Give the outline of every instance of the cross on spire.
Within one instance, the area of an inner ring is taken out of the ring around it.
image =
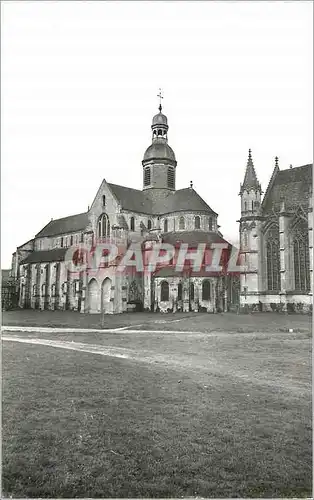
[[[159,109],[160,113],[162,111],[161,100],[162,98],[163,100],[162,91],[160,87],[159,89],[159,94],[157,96],[159,99]]]

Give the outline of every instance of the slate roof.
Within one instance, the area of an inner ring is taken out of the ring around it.
[[[88,213],[82,213],[50,221],[40,232],[36,234],[35,238],[42,237],[54,236],[56,235],[79,231],[83,231],[87,227],[88,223]]]
[[[136,212],[146,213],[151,214],[151,203],[150,199],[146,196],[146,192],[136,189],[114,184],[108,182],[108,185],[111,190],[120,203],[122,208],[128,210]]]
[[[119,185],[108,183],[109,187],[120,203],[122,208],[129,211],[151,215],[161,215],[179,211],[194,211],[211,213],[217,215],[209,206],[198,194],[194,189],[188,188],[175,191],[161,190],[151,189],[143,191]],[[50,221],[40,232],[36,234],[36,238],[56,236],[73,232],[82,231],[89,225],[88,212],[87,212]],[[123,215],[120,215],[119,220],[119,225],[125,229],[129,228]]]
[[[153,160],[165,159],[176,164],[176,160],[174,152],[170,146],[165,142],[161,140],[160,142],[158,139],[150,145],[146,150],[144,154],[143,160],[143,164],[144,163],[148,161]]]
[[[35,251],[30,254],[22,261],[21,260],[21,264],[35,263],[46,262],[51,262],[64,261],[65,255],[68,249],[66,248],[58,248],[54,249],[45,251]]]
[[[279,210],[280,204],[282,197],[285,201],[285,205],[287,210],[294,208],[300,205],[308,205],[308,198],[311,194],[312,184],[312,176],[313,164],[309,164],[298,167],[296,167],[283,170],[278,170],[267,191],[263,200],[262,207],[264,212],[268,212],[272,210]]]
[[[194,244],[204,243],[208,244],[215,243],[227,243],[230,245],[226,240],[217,233],[213,232],[193,231],[182,231],[178,232],[171,232],[162,234],[162,238],[163,242],[168,243],[174,245],[178,243],[187,243],[191,246]]]
[[[150,215],[161,215],[179,211],[200,211],[209,212],[218,215],[209,206],[198,194],[194,189],[186,188],[175,191],[149,189],[144,191],[131,188],[114,184],[108,183],[110,188],[121,204],[122,209],[140,213],[144,213]]]

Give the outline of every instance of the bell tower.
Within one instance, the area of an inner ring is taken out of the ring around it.
[[[168,122],[167,118],[162,112],[161,98],[162,100],[161,90],[158,96],[160,100],[159,108],[159,113],[153,117],[151,128],[152,130],[152,143],[145,152],[142,163],[143,167],[143,190],[155,188],[175,191],[176,169],[177,164],[174,152],[168,144]]]

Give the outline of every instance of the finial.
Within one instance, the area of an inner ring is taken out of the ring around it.
[[[193,186],[193,181],[190,181],[190,187],[192,190]]]
[[[290,165],[290,169],[294,168],[293,167],[291,163]]]
[[[156,96],[158,97],[160,101],[159,108],[158,108],[161,114],[162,109],[161,100],[162,98],[163,100],[162,92],[161,88],[159,88],[159,94]]]
[[[90,206],[88,204],[88,212],[90,210]]]
[[[275,158],[275,167],[278,167],[279,166],[278,162],[279,160],[277,155]]]

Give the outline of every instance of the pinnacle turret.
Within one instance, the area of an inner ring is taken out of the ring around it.
[[[252,156],[251,149],[249,149],[249,153],[247,163],[244,179],[243,184],[240,185],[240,194],[242,194],[245,190],[248,191],[252,190],[257,191],[261,191],[261,186],[259,182],[258,181],[253,162]]]

